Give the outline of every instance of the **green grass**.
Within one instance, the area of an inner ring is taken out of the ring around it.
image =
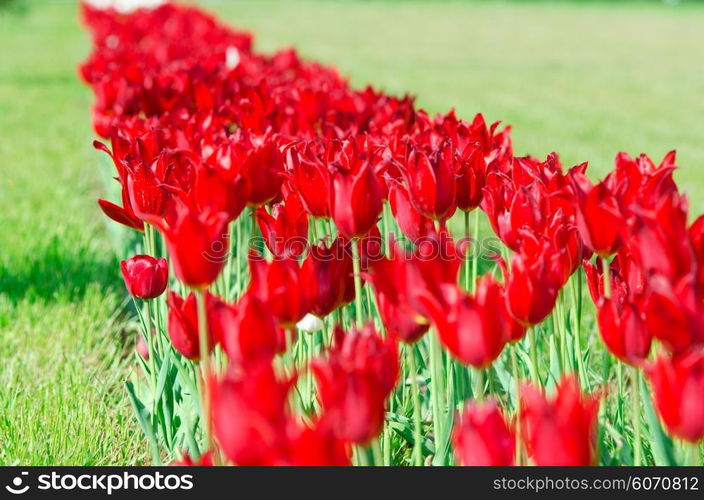
[[[656,4],[460,3],[302,1],[274,2],[256,1],[209,4],[226,22],[254,31],[259,48],[267,51],[293,44],[307,56],[335,65],[358,86],[370,82],[393,93],[417,93],[420,105],[435,113],[454,106],[462,116],[470,117],[476,112],[513,124],[516,152],[542,156],[555,149],[568,165],[588,159],[596,176],[608,171],[616,151],[647,152],[658,158],[673,147],[680,152],[678,179],[692,196],[695,209],[702,209],[704,150],[700,145],[704,130],[704,76],[698,63],[704,40],[704,9],[693,6],[668,7]],[[88,51],[88,40],[78,24],[75,4],[35,2],[25,16],[0,15],[0,233],[0,464],[117,464],[142,462],[147,451],[121,384],[132,363],[126,356],[135,334],[118,314],[123,298],[115,251],[94,199],[106,191],[98,158],[92,149],[89,122],[90,93],[77,80],[75,67]]]

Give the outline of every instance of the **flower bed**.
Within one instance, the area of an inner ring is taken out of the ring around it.
[[[572,465],[698,462],[704,430],[704,294],[704,217],[689,223],[686,200],[673,180],[674,152],[657,165],[646,156],[617,155],[613,172],[597,184],[587,179],[586,163],[564,170],[556,153],[543,160],[513,155],[509,128],[487,124],[481,114],[466,122],[452,112],[432,118],[407,97],[393,97],[372,88],[354,89],[333,69],[301,59],[293,49],[266,56],[253,50],[252,35],[227,28],[199,9],[168,4],[129,12],[83,5],[84,19],[93,36],[93,52],[81,68],[81,76],[94,89],[93,125],[110,144],[95,143],[113,159],[121,189],[121,203],[98,200],[105,215],[145,235],[139,254],[121,264],[127,287],[137,302],[143,329],[136,359],[143,373],[127,381],[127,389],[155,460],[250,465],[447,465]],[[479,237],[482,216],[487,218],[497,240]],[[594,309],[582,303],[585,278]]]

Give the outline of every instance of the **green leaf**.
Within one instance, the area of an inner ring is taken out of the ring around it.
[[[674,454],[672,440],[666,435],[661,426],[653,407],[650,392],[641,376],[639,389],[641,390],[642,398],[645,410],[651,437],[653,454],[656,465],[663,466],[676,466],[677,464]]]
[[[154,462],[154,465],[161,465],[161,461],[158,447],[154,431],[149,423],[150,419],[150,415],[146,408],[138,398],[135,393],[133,384],[129,381],[125,381],[125,386],[130,400],[134,408],[137,419],[151,446],[152,450],[152,458]]]

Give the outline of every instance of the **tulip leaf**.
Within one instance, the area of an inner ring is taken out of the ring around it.
[[[138,398],[135,393],[133,384],[129,381],[125,381],[125,386],[130,400],[134,408],[137,419],[152,448],[152,458],[154,462],[154,465],[161,465],[161,461],[158,449],[156,438],[153,429],[149,423],[150,415],[146,408]]]
[[[653,407],[651,395],[642,377],[639,388],[641,391],[643,403],[645,410],[652,441],[652,447],[655,465],[676,466],[677,464],[674,453],[672,440],[666,435],[661,426]]]

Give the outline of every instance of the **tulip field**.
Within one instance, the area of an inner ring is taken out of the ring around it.
[[[246,2],[236,5],[96,0],[52,7],[47,17],[30,9],[23,21],[50,31],[59,16],[73,17],[67,59],[35,47],[40,76],[0,81],[0,100],[22,90],[57,113],[14,107],[1,125],[11,131],[13,117],[35,131],[51,126],[52,141],[40,141],[29,133],[8,132],[23,147],[0,145],[0,153],[28,167],[8,176],[11,206],[0,218],[19,231],[0,240],[11,251],[2,257],[1,334],[0,463],[306,466],[591,465],[701,465],[704,453],[704,232],[700,100],[704,79],[689,64],[704,40],[704,11],[696,8],[576,6],[454,3]],[[366,46],[355,29],[340,29],[340,19],[371,28],[392,15],[400,25],[371,35]],[[401,26],[413,26],[419,46],[404,44]],[[10,35],[31,44],[28,30],[8,24]],[[581,43],[593,24],[604,28],[591,45]],[[18,58],[1,77],[28,66]],[[471,49],[455,46],[465,36],[474,37]],[[524,33],[533,20],[546,29]],[[643,32],[659,33],[659,46]],[[31,253],[17,249],[30,240]]]

